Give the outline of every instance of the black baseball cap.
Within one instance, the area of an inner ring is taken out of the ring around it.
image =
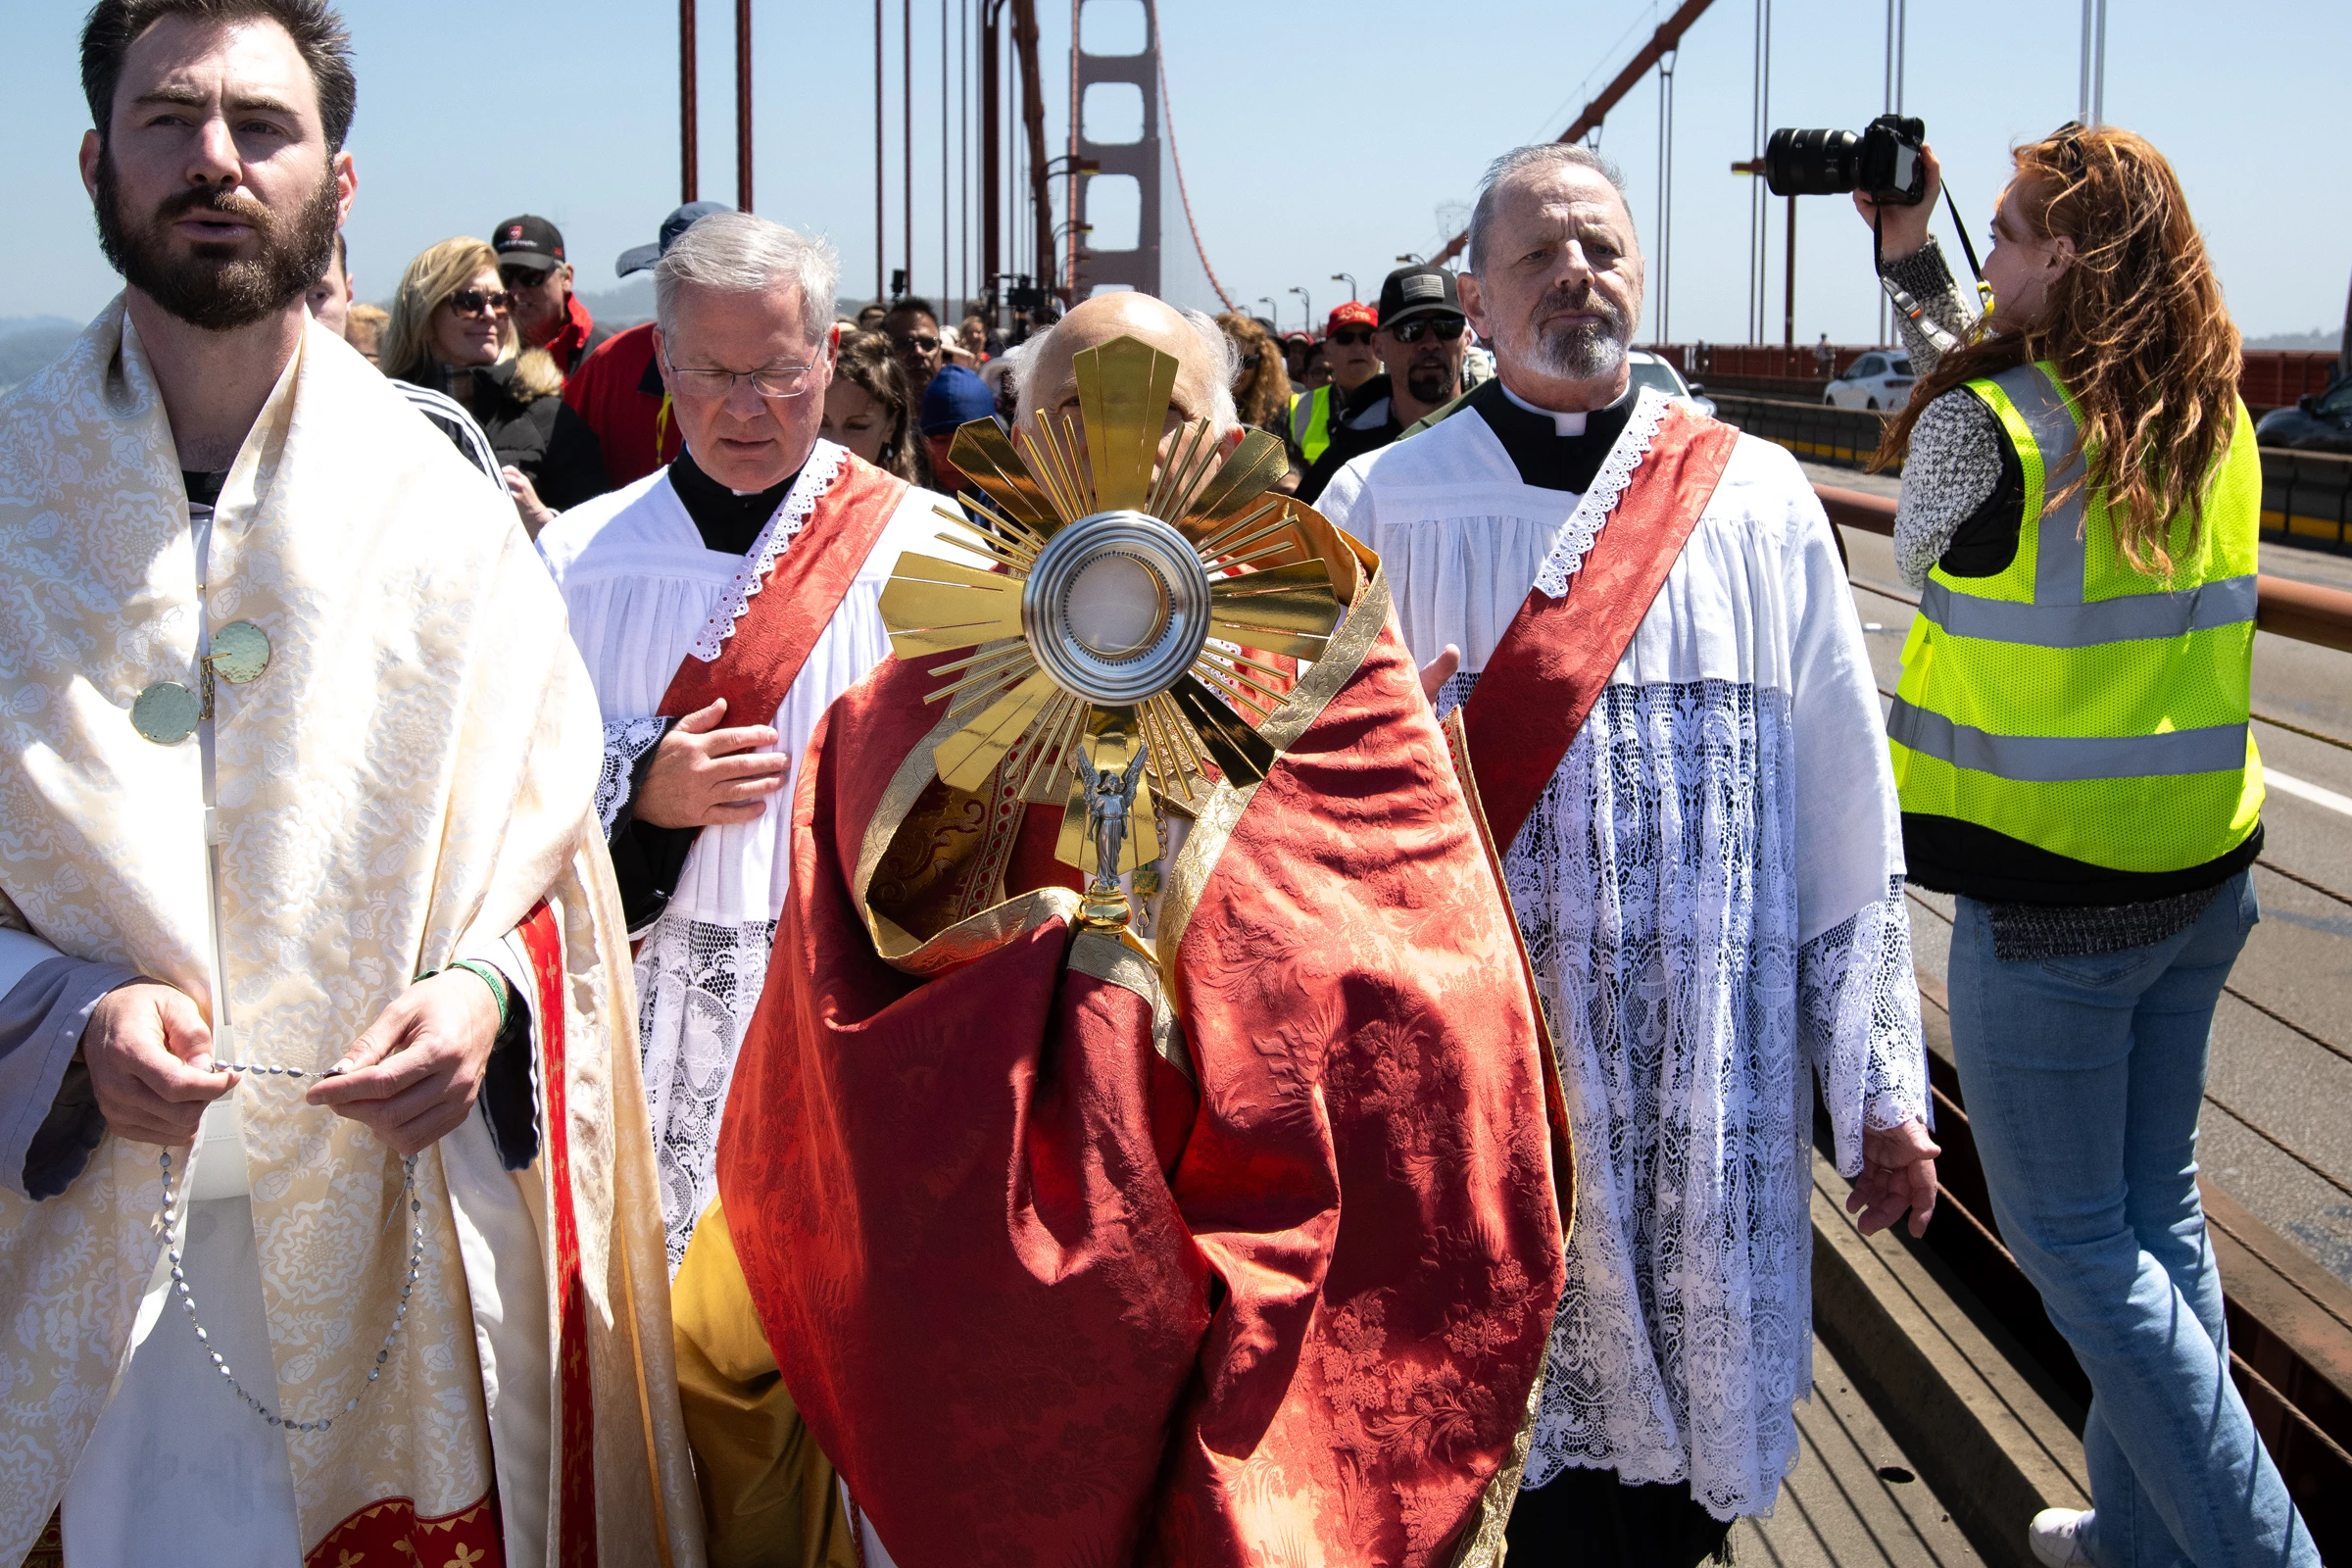
[[[1438,316],[1462,316],[1455,273],[1435,265],[1415,265],[1396,269],[1384,278],[1379,296],[1378,324],[1385,327],[1415,318]]]
[[[679,206],[662,222],[657,243],[634,247],[622,253],[616,264],[616,275],[625,276],[654,268],[669,247],[697,220],[711,214],[734,211],[723,203],[700,201]]]
[[[549,220],[532,215],[523,215],[504,220],[493,229],[492,244],[501,266],[514,265],[550,270],[565,263],[564,244],[560,230]]]

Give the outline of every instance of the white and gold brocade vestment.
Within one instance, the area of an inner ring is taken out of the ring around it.
[[[422,1267],[379,1382],[366,1377],[402,1295],[410,1237],[399,1156],[364,1125],[304,1102],[300,1080],[247,1073],[236,1085],[246,1225],[190,1227],[189,1274],[255,1287],[268,1356],[240,1355],[236,1380],[291,1422],[337,1416],[327,1431],[270,1429],[233,1399],[220,1416],[151,1389],[160,1357],[203,1350],[166,1292],[158,1149],[106,1134],[59,1194],[35,1202],[15,1171],[0,1189],[0,1565],[23,1558],[64,1503],[66,1562],[190,1559],[181,1540],[76,1542],[76,1483],[110,1463],[115,1503],[260,1501],[251,1541],[294,1540],[306,1561],[699,1561],[699,1518],[676,1412],[660,1215],[634,1051],[628,955],[590,803],[601,757],[601,722],[554,588],[508,507],[376,371],[314,324],[225,477],[200,560],[166,412],[119,299],[59,362],[0,402],[0,915],[66,959],[103,962],[179,988],[215,1018],[213,915],[234,1060],[320,1072],[413,981],[482,946],[507,946],[531,1021],[522,1156],[491,1154],[479,1114],[416,1161]],[[131,703],[155,682],[198,683],[199,634],[242,620],[267,634],[270,660],[260,679],[217,688],[209,735],[216,890],[208,895],[205,747],[156,744],[132,727]],[[155,1415],[145,1430],[108,1436],[110,1405]],[[219,1478],[219,1455],[263,1472]],[[43,1110],[0,1104],[0,1127]]]

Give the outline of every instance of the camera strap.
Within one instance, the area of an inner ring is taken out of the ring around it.
[[[1980,266],[1965,224],[1947,186],[1943,192],[1954,228],[1974,277],[1982,293],[1986,288]]]

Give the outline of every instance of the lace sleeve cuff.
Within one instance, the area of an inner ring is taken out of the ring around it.
[[[1928,1079],[1902,877],[1890,877],[1887,897],[1805,944],[1798,956],[1800,1036],[1804,1054],[1814,1067],[1831,1119],[1838,1169],[1850,1179],[1861,1172],[1863,1131],[1887,1129],[1929,1114]]]
[[[664,716],[606,720],[603,763],[594,798],[596,811],[608,842],[630,818],[630,809],[653,752],[674,721]]]

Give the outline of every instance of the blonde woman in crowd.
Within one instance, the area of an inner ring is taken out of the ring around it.
[[[400,281],[378,360],[386,374],[447,396],[468,413],[486,434],[523,523],[533,535],[559,513],[611,488],[596,436],[583,419],[562,401],[563,375],[542,349],[522,349],[492,247],[478,239],[460,237],[439,242],[413,259]]]

